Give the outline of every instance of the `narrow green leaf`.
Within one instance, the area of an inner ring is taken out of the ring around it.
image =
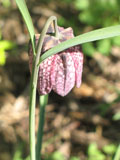
[[[40,60],[41,62],[50,56],[52,56],[54,54],[62,51],[73,46],[79,45],[85,43],[94,41],[98,40],[112,37],[117,36],[119,36],[120,34],[120,25],[116,25],[116,26],[107,27],[105,28],[99,29],[86,33],[83,34],[75,37],[71,39],[61,43],[54,47],[49,50],[42,55]]]
[[[117,150],[113,159],[114,160],[120,160],[120,145],[119,143]]]
[[[16,3],[23,17],[28,29],[30,36],[31,40],[34,53],[35,55],[35,40],[34,42],[35,35],[34,28],[31,17],[29,13],[28,9],[26,5],[25,0],[16,0]]]

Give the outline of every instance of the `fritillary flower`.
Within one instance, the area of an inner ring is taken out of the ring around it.
[[[62,96],[64,96],[68,94],[75,85],[77,86],[75,87],[80,87],[81,83],[82,74],[83,66],[83,53],[82,53],[80,45],[78,45],[70,48],[51,56],[45,60],[40,64],[38,76],[38,83],[37,85],[38,91],[40,95],[44,95],[50,93],[51,91],[52,90],[58,94]],[[58,27],[59,32],[61,36],[60,35],[60,39],[58,39],[55,37],[50,35],[46,35],[44,41],[42,51],[42,55],[46,51],[60,43],[74,37],[72,28],[69,28],[65,29],[61,27]],[[33,53],[31,45],[30,44],[29,55],[29,60],[30,72],[32,69]],[[38,34],[36,34],[36,45],[38,41],[40,35]]]

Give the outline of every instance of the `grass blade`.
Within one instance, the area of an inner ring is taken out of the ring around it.
[[[42,55],[40,61],[41,62],[50,56],[52,56],[54,54],[62,51],[73,46],[74,46],[85,43],[94,41],[98,40],[112,37],[117,36],[119,36],[120,34],[120,25],[116,25],[116,26],[107,27],[105,28],[99,29],[86,33],[83,34],[75,37],[71,39],[61,43],[54,47],[49,50]]]
[[[25,0],[16,0],[16,3],[23,17],[28,29],[30,36],[32,44],[33,49],[34,51],[34,55],[35,53],[35,42],[34,37],[35,35],[34,28],[31,17],[29,13],[28,9],[26,5]]]

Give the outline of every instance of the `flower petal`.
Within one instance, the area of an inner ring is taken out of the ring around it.
[[[54,57],[55,56],[52,56],[50,57],[41,63],[40,66],[38,76],[38,88],[37,86],[39,94],[42,95],[47,94],[52,90],[51,79],[51,70]]]
[[[55,55],[54,63],[51,74],[51,81],[53,89],[56,93],[62,96],[64,96],[69,93],[72,88],[74,87],[75,81],[75,72],[74,63],[71,56],[69,52],[67,52],[67,49],[66,51]]]
[[[69,49],[71,49],[71,55],[73,59],[74,63],[75,71],[75,81],[76,87],[78,87],[79,88],[81,84],[82,75],[83,65],[83,53],[81,51],[81,47],[80,46],[76,46]]]

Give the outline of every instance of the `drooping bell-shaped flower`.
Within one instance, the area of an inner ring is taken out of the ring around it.
[[[38,76],[38,82],[37,86],[39,94],[42,95],[48,94],[51,90],[55,91],[58,94],[62,96],[64,96],[68,94],[75,85],[77,86],[75,87],[80,87],[81,83],[82,72],[83,68],[83,53],[82,53],[80,45],[78,45],[65,50],[54,55],[53,55],[45,60],[40,64]],[[59,33],[61,34],[60,39],[58,39],[55,37],[50,35],[46,35],[44,41],[42,49],[42,55],[46,51],[60,43],[74,37],[72,28],[69,28],[65,29],[61,27],[58,27]],[[29,55],[29,60],[30,72],[32,69],[33,53],[31,45],[30,44]],[[38,33],[36,36],[36,42],[37,44],[40,35]]]

